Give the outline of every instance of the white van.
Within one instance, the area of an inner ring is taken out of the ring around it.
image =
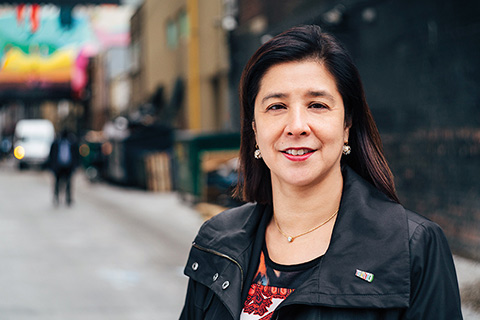
[[[53,124],[49,120],[39,119],[30,119],[28,120],[19,120],[16,126],[14,138],[14,155],[18,162],[19,169],[22,169],[30,165],[44,166],[47,162],[51,146],[55,138],[55,132]]]

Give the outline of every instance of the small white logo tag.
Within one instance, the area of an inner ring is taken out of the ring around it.
[[[370,283],[373,281],[374,277],[375,276],[371,273],[370,273],[356,269],[356,271],[355,276],[356,276]]]

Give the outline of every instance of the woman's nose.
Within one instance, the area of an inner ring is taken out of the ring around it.
[[[299,135],[308,135],[311,130],[308,121],[308,117],[306,113],[302,110],[291,110],[288,118],[287,119],[286,130],[287,134],[292,136]]]

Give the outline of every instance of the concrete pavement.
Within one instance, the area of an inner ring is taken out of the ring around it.
[[[458,256],[454,256],[454,259],[457,273],[460,290],[462,301],[462,307],[463,315],[465,320],[480,320],[480,263],[478,262],[463,258]]]
[[[182,271],[194,236],[203,221],[196,211],[185,205],[173,194],[157,194],[117,187],[102,183],[90,184],[79,173],[74,179],[74,205],[69,208],[63,205],[54,208],[52,198],[52,177],[46,172],[29,171],[21,172],[8,167],[0,166],[0,262],[0,319],[5,320],[114,320],[164,320],[177,319],[183,304],[187,280]]]

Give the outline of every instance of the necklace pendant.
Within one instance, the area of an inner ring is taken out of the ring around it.
[[[287,239],[288,242],[292,242],[293,240],[293,239],[290,235]]]

